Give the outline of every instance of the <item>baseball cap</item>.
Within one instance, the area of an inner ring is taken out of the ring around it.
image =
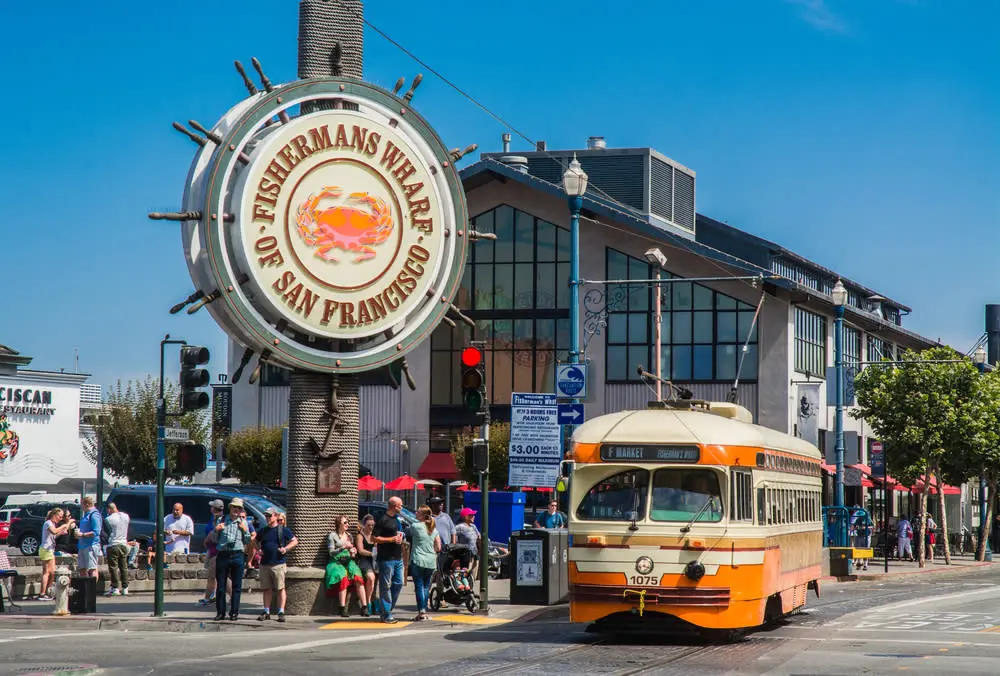
[[[426,504],[431,505],[444,503],[444,499],[438,496],[434,496],[427,499]]]
[[[223,509],[224,505],[223,501],[219,499],[215,499],[208,503],[211,508],[219,509]]]
[[[278,510],[273,507],[270,507],[265,510],[264,514],[267,516],[272,515],[276,515],[278,514]]]
[[[461,509],[460,516],[463,517],[477,514],[477,511],[467,507]]]

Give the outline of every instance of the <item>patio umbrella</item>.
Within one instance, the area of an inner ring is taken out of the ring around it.
[[[359,491],[372,491],[380,489],[383,485],[383,482],[370,475],[359,477],[358,486]]]
[[[407,474],[405,474],[386,484],[387,489],[399,491],[413,490],[414,506],[415,511],[417,507],[417,480]]]

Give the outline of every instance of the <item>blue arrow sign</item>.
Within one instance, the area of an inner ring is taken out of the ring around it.
[[[576,425],[581,424],[585,421],[584,409],[584,405],[580,403],[570,404],[558,404],[558,425]]]

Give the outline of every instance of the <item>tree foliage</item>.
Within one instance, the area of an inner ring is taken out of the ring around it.
[[[500,488],[507,486],[509,474],[508,450],[510,435],[510,425],[506,423],[490,424],[489,455],[490,468],[489,479],[491,487]],[[452,453],[459,470],[464,480],[471,483],[478,483],[478,475],[465,466],[465,446],[470,444],[478,435],[464,434],[453,440]]]
[[[276,485],[281,481],[282,427],[259,428],[251,428],[234,433],[227,439],[224,458],[231,473],[243,483],[250,484]]]
[[[157,425],[156,404],[159,394],[159,380],[148,376],[144,381],[130,381],[124,387],[121,380],[105,394],[103,411],[96,418],[84,421],[99,427],[98,431],[103,443],[103,459],[105,471],[117,477],[126,478],[133,483],[148,483],[156,480],[156,443]],[[180,425],[189,430],[191,440],[204,444],[208,436],[208,421],[204,411],[189,412],[180,418]],[[90,461],[96,463],[98,454],[97,435],[86,440],[83,453]],[[165,385],[165,398],[169,405],[179,399],[179,388],[168,380]],[[175,466],[176,444],[167,444],[167,469]]]
[[[902,364],[869,366],[857,378],[854,384],[859,406],[850,414],[856,418],[864,418],[886,446],[887,471],[906,485],[912,485],[918,478],[924,481],[925,490],[921,493],[920,510],[922,518],[926,515],[927,486],[947,482],[960,483],[981,470],[984,455],[992,451],[986,450],[990,437],[985,428],[990,419],[985,384],[994,380],[982,377],[974,365],[949,347],[935,347],[919,353],[908,351],[901,357]],[[938,490],[939,507],[946,562],[950,562],[943,491]],[[924,559],[922,536],[917,542],[920,564]]]

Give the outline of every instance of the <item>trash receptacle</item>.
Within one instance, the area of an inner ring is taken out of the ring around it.
[[[71,586],[72,592],[69,601],[69,610],[70,614],[91,614],[96,613],[97,583],[97,578],[88,576],[78,576],[71,579]]]
[[[517,605],[551,605],[561,602],[560,591],[566,574],[560,570],[562,566],[562,556],[559,544],[561,534],[565,540],[565,531],[541,529],[530,529],[514,532],[511,537],[510,559],[511,563],[510,594],[510,603]]]

